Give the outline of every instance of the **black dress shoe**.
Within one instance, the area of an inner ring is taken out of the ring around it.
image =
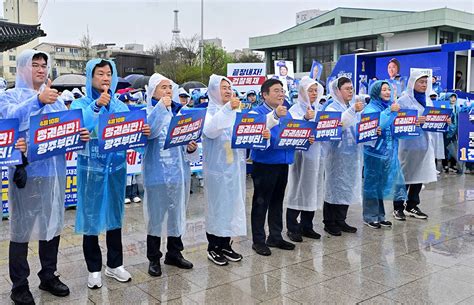
[[[336,224],[340,227],[340,228],[342,232],[351,233],[355,233],[357,232],[357,228],[350,226],[345,222],[340,222]]]
[[[148,274],[154,277],[157,277],[162,275],[161,266],[159,261],[154,262],[150,261],[148,270]]]
[[[303,242],[303,239],[300,233],[298,233],[289,231],[288,230],[287,235],[291,241],[296,242]]]
[[[35,304],[34,299],[30,291],[28,286],[24,286],[17,287],[11,291],[11,298],[15,305],[33,305]]]
[[[255,242],[252,246],[252,249],[258,254],[264,256],[269,256],[271,255],[271,251],[268,247],[267,245],[263,244],[255,244]]]
[[[341,236],[342,234],[341,235],[341,230],[337,227],[324,227],[324,231],[325,231],[331,235],[336,236]]]
[[[60,297],[64,297],[69,295],[70,293],[68,286],[63,283],[59,280],[59,276],[57,276],[52,279],[47,281],[42,281],[39,286],[40,289],[43,290],[47,291],[56,296]]]
[[[181,256],[170,256],[166,255],[165,258],[164,263],[168,265],[172,265],[182,269],[191,269],[193,268],[193,264],[189,261],[185,259]]]
[[[320,239],[321,237],[321,235],[313,230],[314,229],[309,229],[311,230],[303,230],[302,232],[302,236],[314,239]]]
[[[275,241],[268,239],[266,243],[268,247],[273,247],[285,250],[294,250],[295,246],[293,243],[288,242],[284,240]]]

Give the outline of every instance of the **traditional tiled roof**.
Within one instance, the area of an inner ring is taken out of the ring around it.
[[[13,23],[2,21],[0,21],[0,52],[20,46],[29,42],[37,38],[46,36],[46,34],[40,27],[40,25],[30,25]]]

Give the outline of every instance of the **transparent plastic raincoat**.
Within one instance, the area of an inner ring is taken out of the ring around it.
[[[144,182],[145,197],[143,206],[148,235],[159,236],[170,236],[179,237],[185,232],[186,224],[186,206],[189,199],[191,174],[189,162],[196,162],[200,160],[197,150],[191,154],[186,153],[186,146],[173,147],[165,150],[163,148],[173,114],[171,109],[167,109],[160,100],[154,107],[152,99],[155,89],[163,80],[169,80],[173,85],[173,89],[178,88],[172,81],[157,73],[150,78],[147,90],[147,121],[151,128],[151,132],[145,150],[142,167]]]
[[[91,132],[91,139],[83,151],[78,152],[77,169],[77,189],[78,197],[76,215],[76,232],[86,235],[98,235],[104,231],[121,228],[123,219],[126,179],[126,152],[122,151],[103,154],[99,153],[98,138],[98,123],[100,114],[123,112],[128,112],[129,108],[122,102],[113,96],[118,82],[117,72],[113,61],[108,60],[112,68],[112,80],[109,93],[111,97],[109,105],[101,107],[98,113],[94,111],[96,100],[100,97],[100,93],[92,87],[92,74],[94,67],[103,59],[91,59],[86,66],[86,96],[76,100],[71,104],[71,109],[82,109],[85,127]]]
[[[420,136],[400,139],[399,144],[399,157],[406,184],[410,184],[429,183],[437,180],[435,161],[435,156],[433,136],[431,132],[425,132],[420,127]],[[397,101],[402,109],[414,109],[418,111],[418,116],[422,116],[425,109],[414,97],[414,87],[416,80],[427,75],[415,70],[410,76],[405,94]],[[434,106],[429,96],[431,89],[431,80],[428,78],[428,87],[425,93],[426,99],[426,106]]]
[[[285,205],[289,208],[297,210],[310,211],[314,211],[323,204],[324,188],[324,159],[321,155],[321,142],[314,142],[307,151],[295,151],[294,163],[289,166],[287,192],[285,198]],[[308,93],[309,87],[316,83],[318,92],[317,99],[310,105],[314,110],[319,111],[321,107],[319,100],[323,97],[324,88],[317,82],[307,77],[300,80],[298,91],[298,100],[289,110],[291,117],[295,119],[304,120],[304,116],[310,104]]]
[[[9,167],[9,197],[10,227],[11,241],[20,243],[24,243],[33,240],[50,240],[59,235],[63,227],[64,215],[64,203],[66,180],[66,165],[65,156],[58,155],[42,160],[31,162],[26,166],[27,176],[26,186],[20,190],[13,182],[14,167]],[[29,119],[32,115],[68,110],[60,99],[54,103],[46,105],[41,104],[38,99],[38,93],[44,89],[44,85],[37,91],[33,89],[32,66],[32,57],[38,53],[45,53],[48,57],[46,74],[50,69],[51,63],[50,56],[44,52],[33,50],[25,50],[17,58],[17,71],[15,88],[6,91],[0,95],[0,114],[5,118],[18,118],[20,122],[20,136],[25,138],[29,143]]]
[[[207,203],[206,224],[206,232],[217,236],[228,237],[246,235],[246,214],[245,209],[246,187],[245,181],[246,177],[246,149],[231,149],[232,130],[236,117],[236,111],[232,110],[229,103],[224,105],[220,93],[220,84],[223,79],[232,84],[232,82],[223,76],[211,75],[208,88],[209,102],[203,133],[203,173],[205,186],[204,190]]]
[[[381,199],[404,201],[406,198],[406,188],[398,156],[398,138],[393,137],[392,125],[398,113],[390,110],[391,102],[386,102],[379,98],[383,83],[391,86],[387,81],[376,81],[371,88],[370,97],[370,102],[365,108],[363,113],[371,113],[380,112],[380,125],[382,133],[375,142],[364,146],[364,175],[363,196],[364,200]],[[392,94],[390,101],[393,101],[393,89]]]
[[[362,203],[362,167],[363,145],[356,144],[356,125],[360,120],[360,114],[354,111],[355,98],[350,102],[348,107],[344,102],[340,91],[337,87],[339,78],[330,83],[333,100],[327,107],[326,111],[342,112],[342,117],[343,129],[341,141],[332,141],[323,143],[323,148],[325,159],[325,201],[331,204],[352,205]]]

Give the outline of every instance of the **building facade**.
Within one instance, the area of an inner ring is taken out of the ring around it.
[[[38,25],[38,0],[3,0],[3,15],[5,20],[11,23],[14,23],[28,25]],[[16,73],[16,56],[26,49],[30,49],[39,44],[39,37],[29,42],[20,46],[8,50],[2,53],[0,57],[0,76],[3,76],[9,83],[13,83],[15,81]]]
[[[78,45],[73,45],[53,43],[41,43],[35,47],[35,49],[46,52],[51,56],[53,64],[52,69],[52,74],[51,76],[53,79],[61,75],[66,74],[85,74],[85,67],[88,59],[86,56],[86,49]]]
[[[324,64],[323,77],[328,75],[341,55],[364,51],[376,51],[418,47],[452,42],[473,40],[474,36],[474,14],[447,8],[436,9],[418,12],[368,9],[342,8],[336,8],[279,33],[249,38],[249,44],[251,49],[265,52],[268,74],[274,73],[273,61],[278,60],[293,60],[297,76],[307,75],[314,59]]]

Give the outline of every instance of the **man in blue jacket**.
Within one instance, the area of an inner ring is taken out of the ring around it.
[[[253,167],[252,176],[254,184],[254,191],[252,203],[251,220],[253,243],[252,247],[258,254],[266,256],[271,255],[271,250],[267,247],[275,247],[287,250],[293,250],[295,245],[284,240],[281,234],[283,226],[282,214],[283,208],[283,202],[288,175],[288,165],[294,162],[294,149],[284,150],[274,149],[272,146],[276,141],[278,135],[279,127],[278,125],[271,128],[271,135],[270,146],[264,150],[252,150],[251,155],[253,162]],[[276,79],[270,79],[262,83],[261,92],[264,99],[264,103],[253,110],[256,112],[262,114],[274,113],[274,118],[277,120],[282,117],[291,117],[287,111],[286,107],[282,105],[284,101],[285,95],[282,82]],[[264,227],[267,210],[268,216],[269,235],[267,240]]]

